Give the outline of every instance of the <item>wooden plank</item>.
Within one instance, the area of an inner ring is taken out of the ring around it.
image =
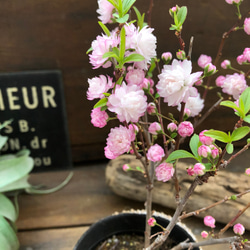
[[[20,214],[17,223],[18,230],[29,229],[36,229],[67,226],[89,225],[96,221],[117,211],[119,212],[125,209],[135,208],[136,209],[143,209],[144,206],[142,202],[136,202],[114,195],[105,183],[105,164],[103,165],[95,165],[78,168],[74,171],[74,175],[69,184],[62,189],[52,194],[40,195],[29,195],[23,194],[19,196]],[[62,171],[58,172],[31,174],[30,182],[35,185],[45,184],[47,188],[58,185],[68,175],[69,171]]]
[[[17,235],[19,239],[21,245],[19,250],[54,250],[58,249],[63,250],[72,250],[75,245],[81,236],[88,228],[89,227],[79,227],[75,228],[65,228],[59,229],[41,230],[33,231],[19,232]]]

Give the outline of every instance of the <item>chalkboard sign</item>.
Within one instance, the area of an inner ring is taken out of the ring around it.
[[[1,154],[10,153],[14,153],[24,148],[30,149],[35,166],[33,172],[37,172],[45,170],[52,170],[68,168],[72,166],[65,107],[63,87],[62,79],[60,71],[29,71],[31,72],[9,73],[0,74],[0,123],[12,119],[12,122],[6,127],[1,130],[1,135],[7,135],[9,139],[3,148]]]

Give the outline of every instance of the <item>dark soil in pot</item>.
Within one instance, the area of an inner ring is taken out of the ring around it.
[[[135,213],[129,213],[131,212],[110,216],[105,218],[92,225],[87,232],[85,232],[76,245],[74,250],[98,250],[96,249],[105,250],[111,249],[122,250],[140,250],[144,247],[138,246],[139,242],[144,242],[143,238],[145,225],[145,212]],[[167,243],[172,245],[165,246],[165,248],[161,248],[158,250],[168,249],[180,242],[185,241],[188,237],[190,242],[194,242],[194,239],[187,230],[176,224],[169,237],[171,241]],[[156,213],[153,217],[156,219],[157,223],[165,227],[170,223],[168,218]],[[162,231],[160,227],[156,226],[152,228],[152,235]],[[113,244],[111,248],[104,248],[111,243]],[[132,239],[132,243],[130,239],[133,234],[136,240]],[[118,248],[119,243],[123,247]],[[199,250],[199,248],[195,248],[192,250]],[[121,244],[125,244],[127,248],[123,245]]]

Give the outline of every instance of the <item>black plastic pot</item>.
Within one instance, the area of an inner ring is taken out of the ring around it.
[[[122,213],[117,215],[113,215],[105,218],[92,225],[82,236],[77,243],[74,250],[92,250],[101,242],[105,240],[114,235],[123,234],[133,234],[144,235],[145,223],[145,213]],[[172,231],[169,237],[178,243],[184,241],[188,238],[190,242],[194,242],[194,239],[186,229],[182,227],[177,224]],[[157,223],[165,227],[170,223],[167,217],[157,216],[154,215],[155,220],[156,219]],[[152,227],[152,235],[162,230],[157,226]],[[199,248],[195,248],[192,250],[199,250]]]

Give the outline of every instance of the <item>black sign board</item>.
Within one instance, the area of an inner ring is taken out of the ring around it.
[[[30,149],[35,166],[33,172],[48,170],[63,169],[72,167],[66,115],[62,78],[60,71],[35,71],[15,73],[8,73],[0,74],[0,123],[12,119],[12,122],[6,127],[1,130],[1,135],[7,135],[9,139],[3,148],[1,154],[10,153],[14,153],[24,148]]]

